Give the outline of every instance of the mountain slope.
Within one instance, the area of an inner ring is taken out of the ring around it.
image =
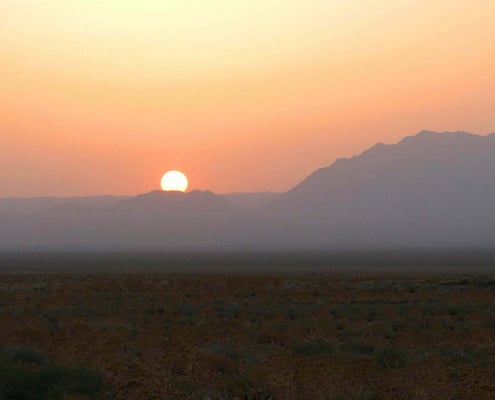
[[[383,205],[399,201],[401,205],[422,199],[428,202],[439,200],[435,195],[453,196],[451,200],[456,201],[462,198],[478,198],[495,195],[495,134],[484,136],[478,136],[462,132],[437,133],[428,131],[423,131],[412,137],[407,137],[395,145],[378,144],[361,154],[350,159],[340,159],[330,166],[316,171],[293,189],[282,196],[284,202],[306,208],[318,206],[326,207],[333,202],[348,201],[361,203],[373,200],[383,201]]]
[[[331,237],[334,243],[361,243],[387,245],[444,245],[470,243],[488,244],[495,234],[495,135],[479,136],[461,132],[438,133],[423,131],[412,137],[407,137],[395,145],[378,144],[360,155],[349,159],[340,159],[330,166],[316,171],[293,189],[281,196],[280,207],[284,215],[304,215],[299,225],[310,231]]]

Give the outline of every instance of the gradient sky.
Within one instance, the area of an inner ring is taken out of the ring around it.
[[[220,193],[236,191],[283,191],[291,188],[315,169],[332,163],[336,158],[355,155],[377,142],[393,143],[420,130],[464,130],[483,135],[495,131],[495,1],[491,0],[360,0],[166,0],[0,0],[0,197],[52,195],[135,194],[159,188],[161,175],[169,169],[179,169],[188,175],[191,189],[208,189]]]

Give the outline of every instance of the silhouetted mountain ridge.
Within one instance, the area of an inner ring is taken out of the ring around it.
[[[177,212],[181,210],[185,210],[192,212],[207,210],[213,211],[214,210],[220,211],[231,206],[224,198],[209,191],[204,191],[194,190],[185,193],[174,191],[168,192],[156,190],[150,192],[137,195],[137,196],[125,199],[116,204],[110,205],[109,208],[118,209],[145,209],[150,207],[156,209],[166,209]]]
[[[266,248],[289,249],[302,248],[335,249],[346,248],[461,247],[493,247],[495,242],[495,134],[479,136],[463,132],[444,132],[422,131],[390,145],[379,143],[352,158],[341,158],[328,166],[317,170],[287,193],[235,193],[223,195],[196,190],[185,193],[153,191],[132,197],[101,196],[84,198],[0,199],[0,245],[1,249],[40,247],[56,249],[79,248],[122,249],[235,248]]]
[[[494,181],[490,176],[494,166],[495,135],[479,136],[463,132],[446,132],[441,134],[430,131],[421,131],[417,135],[404,138],[399,143],[392,145],[377,144],[359,155],[348,159],[338,159],[332,165],[317,170],[294,188],[283,195],[281,200],[285,205],[303,207],[318,207],[331,205],[333,201],[343,201],[348,197],[354,197],[353,201],[359,200],[368,201],[379,198],[385,202],[392,196],[405,201],[409,198],[416,198],[421,194],[426,197],[443,190],[447,193],[463,193],[477,197],[478,192],[472,190],[474,184],[479,190],[486,191],[480,186],[486,184],[485,188],[491,187]],[[478,181],[483,177],[483,183]],[[434,201],[433,197],[427,199]]]

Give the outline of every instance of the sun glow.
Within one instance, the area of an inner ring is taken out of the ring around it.
[[[175,170],[171,170],[164,174],[161,180],[161,187],[163,191],[174,191],[185,192],[188,186],[188,181],[186,176],[182,172]]]
[[[87,196],[97,193],[140,193],[145,188],[159,188],[160,171],[181,167],[194,180],[193,189],[208,189],[218,193],[270,191],[285,192],[300,182],[312,171],[344,155],[358,154],[375,142],[396,143],[406,134],[426,128],[440,131],[460,129],[485,134],[494,131],[493,108],[495,102],[494,1],[484,0],[392,0],[259,0],[243,1],[221,0],[0,0],[0,195],[10,197],[50,196]]]

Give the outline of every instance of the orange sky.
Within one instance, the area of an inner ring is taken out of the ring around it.
[[[283,191],[291,188],[316,168],[332,163],[336,158],[355,155],[377,142],[392,143],[421,129],[469,131],[483,135],[495,131],[495,0],[392,1],[388,0],[249,0],[1,0],[0,11],[0,197],[50,195],[135,194],[159,188],[161,174],[170,169],[179,169],[188,175],[191,189],[208,189],[220,193],[236,191]]]

